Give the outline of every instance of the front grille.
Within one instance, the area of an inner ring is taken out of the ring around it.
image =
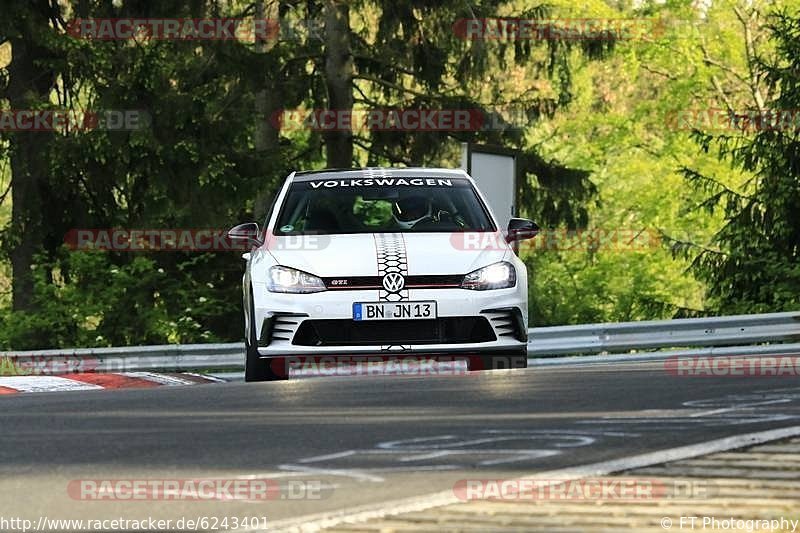
[[[382,289],[382,276],[346,276],[344,277],[328,277],[322,278],[327,289],[332,290],[351,290]],[[462,273],[455,275],[415,275],[405,276],[405,288],[411,289],[434,288],[456,288],[460,287],[464,276]]]
[[[355,321],[350,319],[306,320],[299,327],[292,343],[303,346],[394,345],[435,344],[456,344],[495,341],[496,337],[488,320],[484,317],[446,317],[430,320]]]
[[[464,275],[416,275],[412,276],[407,276],[405,286],[408,288],[447,288],[460,287],[464,277]]]

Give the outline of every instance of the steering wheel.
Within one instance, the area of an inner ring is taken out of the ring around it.
[[[447,211],[440,209],[434,213],[426,216],[416,222],[412,227],[412,229],[428,224],[433,223],[439,225],[442,221],[442,217],[447,217],[449,222],[456,225],[462,229],[464,226],[464,222],[460,216],[454,215]]]

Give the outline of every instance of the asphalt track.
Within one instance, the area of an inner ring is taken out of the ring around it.
[[[663,361],[631,363],[575,364],[449,376],[403,377],[394,376],[334,377],[259,384],[228,383],[147,389],[13,395],[0,398],[0,517],[107,518],[266,517],[269,522],[449,490],[461,480],[510,478],[624,457],[751,432],[798,425],[800,414],[800,379],[796,377],[680,377],[667,372]],[[281,489],[265,501],[86,501],[67,490],[75,480],[273,479]]]

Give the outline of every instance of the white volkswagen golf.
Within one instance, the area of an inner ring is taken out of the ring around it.
[[[523,219],[512,219],[507,230],[501,229],[473,180],[462,170],[415,168],[370,169],[292,172],[277,195],[262,231],[255,222],[232,227],[228,236],[251,245],[243,280],[247,382],[287,378],[286,359],[295,356],[329,356],[347,358],[382,356],[464,357],[471,370],[526,367],[527,336],[527,270],[508,243],[537,235],[537,224]]]

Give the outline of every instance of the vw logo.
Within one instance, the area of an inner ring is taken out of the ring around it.
[[[405,282],[404,277],[399,273],[394,272],[390,272],[385,275],[382,280],[382,284],[384,288],[387,292],[393,293],[397,293],[403,289]]]

